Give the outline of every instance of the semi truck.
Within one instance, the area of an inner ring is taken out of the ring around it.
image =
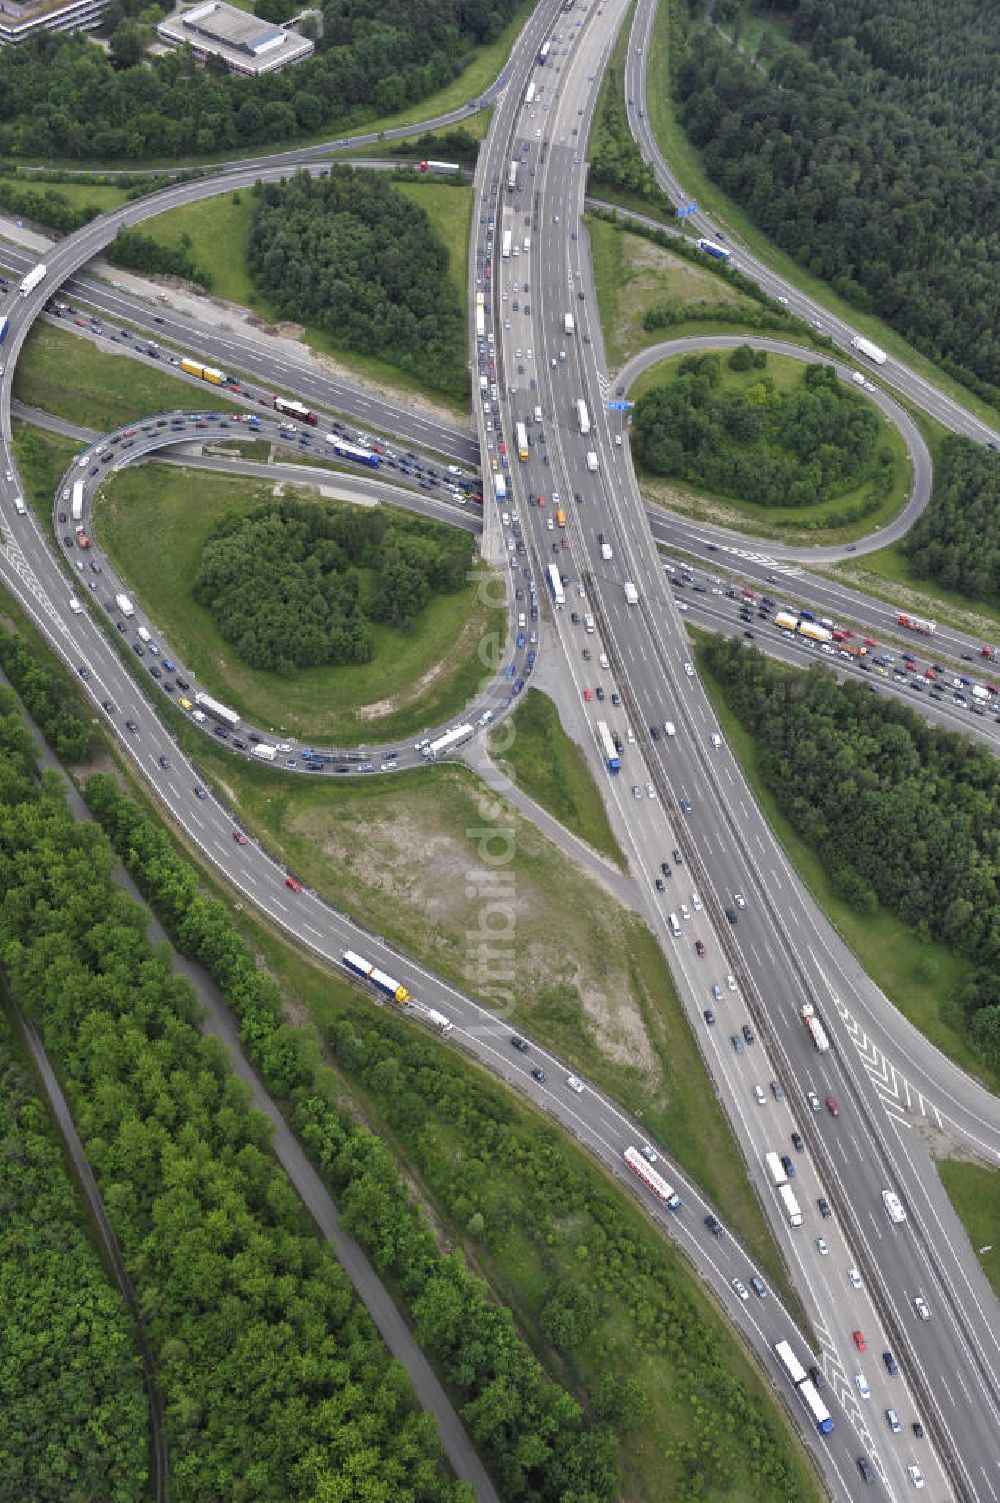
[[[422,755],[425,759],[432,760],[466,740],[473,734],[474,727],[470,724],[464,724],[453,728],[434,741],[422,748]]]
[[[887,360],[887,355],[880,347],[860,336],[854,336],[851,340],[851,346],[854,350],[863,355],[874,363],[880,366],[885,364]]]
[[[780,628],[793,631],[798,629],[799,621],[798,616],[786,611],[778,611],[775,617],[775,625]]]
[[[453,1027],[452,1021],[443,1014],[436,1010],[428,1007],[423,1011],[427,1021],[437,1028],[443,1034],[451,1031]]]
[[[576,403],[576,412],[578,425],[581,435],[587,435],[590,431],[590,421],[588,409],[584,400],[578,399]]]
[[[342,953],[342,963],[354,974],[367,980],[379,990],[400,1004],[406,1004],[410,999],[410,995],[406,987],[355,952],[348,950]]]
[[[571,335],[575,333],[575,324],[574,315],[570,312],[564,313],[564,334]]]
[[[809,1031],[816,1049],[820,1052],[826,1052],[830,1047],[829,1039],[821,1022],[816,1014],[812,1003],[807,1002],[799,1009],[804,1024]]]
[[[638,592],[635,585],[630,581],[625,581],[623,586],[626,602],[629,606],[637,604],[639,599]]]
[[[731,252],[727,249],[712,241],[706,238],[700,238],[697,242],[698,248],[713,258],[726,261],[731,260]]]
[[[214,385],[224,384],[228,379],[225,373],[219,369],[208,366],[188,357],[183,357],[179,363],[180,369],[186,373]]]
[[[505,259],[509,259],[511,255],[512,243],[512,231],[508,229],[503,231],[501,256]]]
[[[683,1203],[675,1190],[647,1161],[635,1146],[628,1146],[623,1153],[623,1159],[627,1166],[652,1192],[660,1200],[671,1210],[679,1210]]]
[[[802,1225],[803,1219],[800,1207],[790,1186],[786,1183],[778,1188],[778,1195],[783,1207],[789,1225],[794,1228]]]
[[[115,601],[118,609],[124,618],[131,618],[135,615],[134,606],[127,595],[120,593],[115,596]]]
[[[765,1164],[774,1187],[779,1188],[788,1182],[788,1177],[779,1155],[774,1151],[767,1151],[765,1155]]]
[[[621,768],[620,758],[614,741],[605,722],[600,720],[597,725],[597,733],[608,772],[614,774],[619,773]]]
[[[82,520],[84,499],[84,487],[82,481],[76,481],[73,486],[71,508],[71,517],[74,522],[78,522]]]
[[[528,462],[529,454],[526,426],[523,421],[518,421],[515,426],[515,439],[519,460],[522,462]]]
[[[814,622],[802,620],[798,628],[800,634],[812,640],[823,643],[832,641],[832,631]]]
[[[327,434],[324,439],[331,447],[337,457],[371,468],[378,468],[380,461],[379,456],[367,447],[349,442],[333,434]]]
[[[201,709],[221,722],[234,729],[240,725],[240,717],[236,712],[198,690],[195,695],[195,702]]]
[[[29,296],[31,292],[37,288],[47,275],[47,265],[39,262],[22,280],[18,287],[19,295],[23,298]]]
[[[898,625],[910,630],[931,636],[936,630],[936,625],[934,621],[909,615],[905,613],[899,613],[897,619]]]
[[[428,159],[420,162],[419,167],[421,173],[432,172],[447,175],[457,175],[460,171],[459,164],[433,160]]]
[[[774,1350],[791,1383],[799,1393],[809,1410],[817,1430],[822,1434],[829,1434],[833,1429],[833,1421],[814,1384],[788,1342],[784,1340],[774,1344]]]
[[[512,160],[509,165],[507,180],[507,188],[510,193],[515,191],[517,184],[517,171],[518,165],[516,160]]]
[[[317,414],[306,407],[302,403],[275,395],[273,401],[274,410],[279,413],[315,427],[318,422]]]

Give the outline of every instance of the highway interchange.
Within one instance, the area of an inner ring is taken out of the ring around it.
[[[585,146],[599,82],[626,6],[606,2],[564,15],[549,4],[535,11],[514,51],[477,169],[469,290],[486,289],[508,445],[516,422],[541,404],[547,443],[507,473],[537,580],[554,557],[567,578],[567,604],[547,626],[546,652],[558,652],[585,716],[582,691],[595,679],[580,657],[584,639],[569,619],[583,589],[611,664],[604,682],[622,697],[622,717],[633,730],[620,779],[604,781],[611,812],[644,893],[645,914],[659,937],[819,1343],[837,1428],[828,1440],[803,1431],[835,1497],[873,1496],[854,1464],[861,1453],[871,1457],[884,1496],[908,1496],[907,1464],[918,1461],[934,1498],[996,1498],[1000,1492],[1000,1359],[996,1305],[934,1172],[927,1147],[933,1133],[965,1143],[993,1162],[1000,1160],[1000,1114],[996,1100],[938,1054],[882,997],[797,883],[726,746],[713,746],[714,716],[689,662],[685,632],[641,503],[627,445],[616,445],[586,243],[579,229],[585,179]],[[159,725],[153,707],[112,643],[87,615],[74,616],[50,540],[30,516],[16,532],[10,517],[17,475],[0,488],[4,581],[70,664],[89,664],[89,688],[140,727],[121,742],[173,817],[238,892],[328,961],[351,944],[402,977],[418,999],[454,1020],[450,1036],[555,1116],[620,1175],[620,1151],[640,1133],[601,1092],[567,1093],[564,1067],[534,1043],[528,1057],[511,1056],[509,1026],[333,911],[313,893],[289,891],[285,871],[254,844],[235,845],[232,814],[213,798],[195,799],[197,772]],[[786,1335],[803,1354],[803,1339],[776,1300],[742,1302],[730,1285],[754,1272],[730,1237],[716,1243],[701,1224],[709,1209],[695,1187],[672,1169],[686,1208],[676,1217],[647,1202],[711,1284],[787,1400],[769,1345]],[[12,371],[23,335],[61,277],[76,273],[116,231],[119,210],[60,243],[41,291],[13,306],[0,404],[3,438],[9,444]],[[796,1183],[806,1225],[790,1232],[762,1170],[765,1150],[787,1152],[793,1130],[806,1139]],[[895,366],[894,385],[957,429],[985,437],[987,431]],[[128,223],[221,187],[199,180],[127,207]],[[644,100],[643,31],[652,7],[639,3],[630,44],[628,94]],[[298,154],[227,168],[226,188],[289,169]],[[798,1016],[804,1000],[813,1000],[834,1042],[827,1055],[816,1054]],[[486,494],[484,552],[508,567],[500,511]],[[552,553],[552,492],[567,502],[569,548]],[[504,225],[532,240],[529,255],[501,263],[498,241]],[[901,1227],[888,1222],[880,1200],[885,1187],[900,1191],[909,1215]],[[725,987],[718,1028],[708,1031],[701,1017],[715,982]],[[689,888],[704,902],[673,936],[668,916],[690,898]],[[784,1101],[754,1102],[752,1086],[775,1079],[784,1085]],[[727,1036],[752,1022],[758,1040],[736,1055]],[[808,1091],[837,1098],[839,1117],[809,1109]],[[514,279],[530,283],[530,312],[511,309]],[[573,406],[582,395],[591,413],[592,433],[578,433]],[[882,1415],[892,1405],[904,1421],[901,1436],[890,1435]],[[536,75],[543,87],[533,108],[523,106],[526,82]],[[555,37],[547,69],[533,66],[540,43]],[[760,561],[740,557],[741,573],[771,567],[768,547]],[[879,1354],[892,1349],[903,1375],[889,1378]],[[698,529],[669,519],[676,547]],[[746,899],[734,926],[724,915],[738,892]],[[367,419],[372,427],[399,427],[389,410]],[[673,874],[663,895],[654,886],[664,861]],[[623,579],[636,583],[639,605],[625,604]],[[596,550],[599,530],[611,541],[611,564]],[[826,329],[847,344],[851,335],[823,314]],[[489,453],[483,413],[477,403],[481,454]],[[850,1338],[863,1329],[869,1353],[859,1357]],[[516,191],[504,188],[511,159],[518,162]],[[343,411],[327,385],[314,399]],[[541,1060],[550,1078],[543,1086],[529,1075]],[[917,1318],[915,1296],[926,1298],[931,1320]],[[647,151],[645,112],[632,125]],[[862,1370],[872,1395],[862,1399],[854,1378]],[[928,1436],[916,1441],[909,1426],[919,1416]],[[565,312],[575,313],[576,333],[563,335]],[[829,1221],[815,1210],[821,1196],[834,1208]],[[298,391],[305,371],[281,371]],[[650,735],[669,718],[677,736]],[[756,263],[739,251],[739,266],[757,275]],[[597,476],[586,469],[590,449],[600,457]],[[531,494],[547,496],[547,508],[529,505]],[[781,285],[761,268],[769,292]]]

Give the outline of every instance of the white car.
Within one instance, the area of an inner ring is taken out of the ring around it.
[[[640,1142],[640,1151],[645,1159],[651,1164],[655,1164],[658,1160],[658,1154],[648,1142]]]
[[[870,1388],[864,1374],[859,1372],[855,1376],[855,1383],[861,1397],[866,1399],[870,1397]]]
[[[693,665],[689,662],[684,662],[684,672],[689,677],[694,677],[694,670]]]
[[[566,1077],[566,1085],[578,1095],[582,1095],[584,1091],[583,1083],[576,1076],[572,1074]]]
[[[690,919],[690,911],[685,903],[681,903],[680,908],[682,919],[686,920]]]
[[[647,797],[651,799],[655,799],[657,795],[654,785],[651,783],[646,783],[646,789]]]
[[[626,739],[630,744],[634,744],[636,739],[634,732],[629,726],[626,731]]]
[[[777,300],[781,305],[788,306],[789,300],[786,296],[778,295]]]
[[[734,892],[734,901],[738,909],[745,909],[746,905],[746,900],[744,894],[740,891]]]
[[[731,1286],[739,1298],[743,1301],[747,1301],[749,1296],[747,1288],[739,1278],[735,1278],[731,1280]]]
[[[922,1296],[918,1295],[914,1299],[913,1303],[916,1311],[921,1320],[926,1321],[930,1320],[930,1312],[926,1302]]]
[[[818,1251],[821,1256],[827,1256],[829,1253],[829,1249],[828,1245],[823,1237],[818,1237],[816,1240],[816,1246]]]
[[[726,978],[726,983],[729,990],[733,991],[737,990],[737,983],[735,978],[732,974],[728,974]]]
[[[907,1473],[914,1487],[919,1490],[924,1488],[925,1484],[925,1480],[921,1470],[916,1463],[911,1463],[907,1465]]]
[[[862,1280],[857,1268],[852,1267],[848,1269],[848,1278],[853,1288],[858,1289],[862,1287]]]
[[[887,1189],[882,1192],[882,1198],[885,1209],[891,1221],[898,1224],[906,1221],[906,1212],[898,1196],[892,1191]]]
[[[698,893],[694,891],[691,896],[691,905],[695,911],[701,911],[703,906],[702,901]]]
[[[554,520],[550,517],[546,519],[546,529],[550,531],[554,531]]]
[[[754,1084],[753,1089],[754,1097],[758,1104],[766,1104],[766,1096],[761,1084]]]
[[[821,1105],[818,1097],[814,1091],[808,1091],[806,1094],[808,1103],[812,1111],[817,1112],[821,1111]]]

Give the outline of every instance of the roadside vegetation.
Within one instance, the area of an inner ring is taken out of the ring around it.
[[[65,330],[36,321],[17,363],[14,386],[15,399],[101,433],[150,413],[198,405],[199,395],[188,385],[144,360],[107,354],[86,337],[76,337]],[[200,401],[210,400],[213,409],[235,414],[243,412],[212,388]]]
[[[994,993],[998,870],[992,839],[1000,802],[1000,773],[990,752],[961,735],[931,727],[905,705],[867,693],[867,685],[839,683],[824,669],[788,670],[734,640],[710,637],[698,648],[716,701],[725,700],[728,733],[741,728],[733,742],[755,787],[763,790],[763,806],[805,882],[832,917],[864,967],[900,1010],[941,1049],[996,1089],[1000,1083],[1000,1011]],[[887,848],[885,830],[894,832]]]
[[[343,1273],[268,1152],[268,1134],[217,1040],[199,1033],[196,993],[146,938],[146,917],[113,880],[114,855],[95,825],[74,821],[58,778],[36,779],[31,745],[19,716],[0,718],[0,860],[4,889],[0,934],[10,992],[35,1022],[86,1142],[94,1175],[134,1284],[163,1392],[168,1448],[176,1490],[194,1498],[238,1490],[250,1479],[260,1500],[303,1500],[337,1487],[346,1472],[379,1495],[420,1503],[457,1503],[466,1495],[440,1470],[440,1445]],[[103,1472],[139,1469],[135,1364],[115,1301],[102,1300],[96,1258],[88,1269],[78,1249],[78,1273],[90,1280],[92,1297],[85,1311],[79,1304],[87,1285],[59,1285],[41,1355],[52,1373],[60,1327],[74,1343],[60,1391],[49,1380],[49,1403],[61,1396],[68,1409],[59,1415],[36,1412],[57,1452],[33,1454],[28,1494],[44,1467],[65,1496],[82,1492],[74,1454],[96,1475],[89,1495],[136,1497],[120,1474],[114,1495]],[[102,1410],[81,1413],[88,1398],[99,1401],[114,1434],[95,1432]],[[136,1412],[122,1430],[121,1391]],[[11,1442],[11,1404],[5,1399],[4,1443]],[[64,1325],[75,1300],[80,1317],[71,1334]],[[64,1427],[75,1416],[80,1428],[71,1440]],[[113,1371],[116,1398],[102,1390]],[[5,1340],[13,1311],[5,1302]],[[85,1370],[92,1345],[96,1370]],[[11,1292],[16,1276],[5,1259]]]
[[[208,690],[249,718],[281,733],[345,746],[410,735],[438,724],[465,706],[502,652],[507,622],[506,610],[485,604],[477,580],[430,599],[405,635],[387,621],[375,620],[369,628],[373,648],[370,660],[341,666],[300,667],[295,674],[249,666],[229,646],[208,605],[199,603],[194,591],[206,548],[221,519],[238,512],[244,519],[262,508],[275,512],[275,489],[265,483],[153,464],[123,471],[102,486],[95,505],[94,526],[100,540],[168,642]],[[312,490],[282,486],[279,493],[306,517],[312,507],[322,516],[333,509]],[[412,518],[380,506],[376,511],[354,510],[358,532],[366,528],[365,516],[392,517],[404,535],[412,532]],[[230,624],[237,630],[239,598],[252,600],[254,563],[250,561],[237,590]],[[273,596],[275,578],[261,580],[261,599]],[[455,548],[468,549],[467,534],[455,531]],[[302,582],[315,563],[302,559]],[[375,582],[369,569],[365,590],[374,592]],[[407,589],[402,563],[394,574]],[[336,477],[331,475],[328,489],[336,491]]]
[[[204,546],[192,584],[192,598],[208,609],[224,639],[249,666],[290,677],[300,668],[370,663],[375,653],[374,623],[380,622],[408,635],[433,598],[462,591],[474,559],[474,540],[465,532],[391,509],[305,503],[291,498],[219,516]]]
[[[624,74],[632,16],[631,12],[617,38],[610,62],[605,72],[587,145],[587,155],[590,166],[587,184],[601,196],[608,196],[622,204],[644,210],[664,219],[672,217],[674,208],[668,196],[658,184],[652,167],[646,162],[629,126],[624,91]]]
[[[590,245],[605,345],[611,370],[618,369],[641,350],[664,339],[692,333],[730,332],[751,324],[759,308],[752,300],[719,280],[716,276],[646,237],[632,232],[625,223],[589,213],[585,219]],[[653,309],[671,306],[678,310],[678,324],[647,329],[645,317]]]
[[[123,795],[114,777],[97,776],[87,783],[87,797],[169,930],[215,975],[242,1020],[243,1043],[336,1195],[346,1223],[409,1307],[418,1336],[461,1399],[466,1426],[510,1498],[554,1496],[576,1487],[596,1499],[625,1492],[658,1503],[686,1499],[818,1500],[819,1490],[780,1411],[683,1262],[593,1163],[477,1067],[290,948],[228,896],[217,902],[153,817]],[[198,1049],[183,1022],[172,1033],[189,1069]],[[467,1269],[466,1259],[487,1274],[518,1326]],[[74,828],[60,846],[64,863],[78,836],[103,860],[103,847]],[[147,973],[140,998],[150,1026],[159,1028]],[[705,1134],[707,1096],[694,1093],[697,1132]],[[379,1405],[388,1423],[406,1416],[404,1391],[393,1407]],[[544,1378],[516,1331],[521,1330],[553,1377]],[[271,1430],[254,1439],[260,1477]],[[429,1481],[410,1447],[408,1480]],[[227,1443],[241,1446],[245,1432],[234,1417]],[[211,1389],[231,1376],[229,1363],[211,1372]],[[161,1252],[153,1233],[145,1254],[152,1269]],[[118,1051],[104,1050],[102,1076],[114,1070]],[[90,892],[76,914],[95,917]],[[677,1050],[676,1073],[686,1075],[686,1056]],[[108,1089],[107,1106],[130,1095]],[[498,1414],[494,1395],[502,1385],[506,1403]],[[240,1121],[227,1111],[230,1139]],[[44,862],[33,879],[48,881]]]
[[[768,370],[768,353],[743,345],[727,354],[692,354],[681,357],[671,381],[647,388],[636,404],[633,425],[633,451],[642,468],[731,498],[771,508],[798,508],[843,500],[845,493],[863,491],[857,504],[867,512],[877,510],[894,484],[892,451],[879,448],[881,424],[871,404],[843,383],[831,365],[804,364],[791,388],[780,389]]]
[[[792,250],[784,251],[754,217],[752,205],[743,206],[725,192],[706,170],[700,151],[693,145],[682,123],[683,108],[677,86],[677,73],[685,58],[689,38],[703,22],[693,19],[688,5],[672,3],[657,6],[648,53],[648,117],[658,144],[689,195],[715,221],[786,280],[835,317],[857,329],[941,390],[989,423],[996,423],[996,411],[933,359],[919,350],[874,313],[866,313],[838,294]],[[770,72],[771,60],[786,43],[788,28],[782,12],[745,17],[741,24],[755,47],[759,36],[769,33],[764,52],[754,59],[757,64]],[[914,196],[911,184],[904,195],[908,204]],[[725,28],[732,32],[731,10]],[[807,99],[802,108],[807,115],[810,106]],[[913,286],[924,285],[918,277]]]
[[[942,442],[935,468],[933,499],[901,546],[913,573],[967,599],[1000,607],[1000,455],[954,434]]]
[[[828,531],[851,537],[865,533],[891,519],[906,501],[911,472],[903,436],[866,398],[841,382],[831,367],[742,347],[729,351],[671,356],[642,374],[631,390],[636,403],[632,440],[646,499],[686,514],[709,518],[714,522],[785,539]]]
[[[30,39],[15,60],[7,50],[0,57],[0,153],[22,159],[33,156],[97,160],[208,157],[348,130],[406,109],[458,80],[478,49],[499,41],[516,12],[515,0],[465,8],[453,0],[431,0],[417,13],[406,7],[363,0],[348,7],[339,0],[325,0],[315,54],[296,66],[258,80],[233,76],[177,52],[145,58],[148,34],[127,14],[113,32],[107,52],[80,34],[50,34]],[[287,20],[294,10],[288,0],[267,0],[265,20]],[[461,91],[483,86],[471,78],[461,82]]]
[[[984,1164],[948,1159],[937,1160],[936,1167],[954,1209],[962,1222],[980,1264],[996,1296],[1000,1298],[1000,1187],[1000,1171]]]
[[[0,1444],[0,1496],[64,1503],[68,1495],[131,1503],[144,1496],[148,1478],[149,1412],[131,1319],[104,1267],[81,1211],[76,1188],[28,1061],[22,1056],[6,1011],[0,1011],[0,1292],[4,1316],[0,1344],[4,1416]],[[0,756],[5,800],[17,774],[19,741],[29,759],[32,746],[13,693],[0,689]]]
[[[775,241],[858,310],[882,312],[913,343],[995,405],[1000,403],[1000,354],[994,334],[1000,320],[995,271],[986,248],[992,222],[987,206],[998,172],[985,143],[995,137],[998,117],[990,28],[975,0],[951,0],[943,7],[903,0],[814,0],[786,6],[792,39],[761,68],[709,28],[694,31],[674,76],[684,125],[709,174]],[[932,164],[946,156],[961,169],[938,176]],[[959,185],[973,178],[983,181],[983,194],[968,196]],[[915,232],[899,233],[904,218]]]
[[[365,280],[350,282],[328,277],[315,296],[334,289],[364,337],[352,339],[323,305],[312,306],[305,292],[282,305],[279,292],[251,274],[248,254],[259,201],[255,192],[238,190],[173,209],[146,222],[144,232],[166,250],[185,250],[209,280],[214,295],[251,310],[262,323],[300,329],[303,342],[322,356],[327,354],[372,382],[412,391],[448,410],[468,410],[468,384],[464,351],[465,307],[471,189],[463,183],[419,180],[409,171],[385,181],[385,175],[354,173],[360,191],[391,195],[397,217],[416,235],[428,258],[442,269],[429,309],[440,307],[450,332],[441,371],[412,344],[412,327],[404,331],[401,324],[412,319],[402,301],[398,305],[383,291],[378,299],[370,298],[372,266],[361,267]],[[436,326],[429,329],[428,351],[441,341]],[[277,247],[289,245],[282,224],[278,224]],[[418,306],[420,332],[427,325],[426,309]],[[350,256],[341,271],[354,264],[356,253],[349,236]],[[397,265],[388,246],[387,272]],[[308,250],[310,265],[317,252]]]
[[[518,786],[574,834],[625,870],[626,862],[611,829],[604,804],[580,746],[564,731],[555,704],[543,693],[529,687],[510,720],[510,731],[504,727],[496,734],[504,749],[496,758]]]
[[[334,346],[385,360],[462,402],[469,395],[464,346],[465,318],[449,269],[449,251],[433,233],[430,219],[415,199],[405,197],[380,174],[332,166],[321,179],[301,172],[283,183],[256,184],[247,251],[249,274],[283,318],[317,325],[329,335]],[[467,190],[445,187],[457,208],[468,196]]]

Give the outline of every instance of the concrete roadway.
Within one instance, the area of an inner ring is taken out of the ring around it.
[[[574,77],[541,96],[541,115],[524,110],[519,135],[519,176],[531,184],[530,318],[513,310],[514,283],[526,270],[498,264],[497,306],[506,328],[502,357],[511,410],[505,433],[538,402],[547,439],[513,475],[514,496],[532,520],[532,542],[540,560],[555,555],[570,600],[583,587],[610,661],[610,679],[578,664],[588,637],[561,625],[570,671],[581,692],[596,680],[620,693],[627,722],[639,732],[639,746],[624,750],[625,777],[606,786],[623,816],[633,782],[630,860],[648,887],[666,953],[766,1203],[774,1205],[760,1169],[763,1150],[786,1142],[794,1123],[812,1151],[798,1171],[809,1195],[824,1194],[837,1216],[820,1225],[830,1253],[802,1233],[790,1236],[775,1214],[775,1229],[822,1339],[828,1376],[890,1496],[906,1491],[913,1441],[880,1434],[866,1417],[877,1404],[924,1415],[963,1495],[980,1496],[992,1489],[997,1458],[981,1444],[1000,1414],[997,1307],[924,1152],[910,1141],[923,1111],[941,1115],[940,1061],[875,991],[796,882],[726,748],[712,748],[713,716],[687,662],[682,622],[664,590],[662,567],[641,513],[627,448],[618,446],[604,403],[609,387],[594,359],[591,282],[584,247],[576,237],[583,181],[576,141],[585,138],[592,83],[600,68],[600,48],[588,52],[586,34],[574,48]],[[728,971],[737,978],[772,1063],[760,1059],[761,1047],[735,1055],[700,1020],[709,983]],[[653,876],[672,847],[680,849],[707,906],[682,923],[688,939],[674,940],[665,919],[677,900],[652,895]],[[957,1073],[959,1090],[946,1109],[998,1159],[997,1102]],[[873,1399],[859,1398],[853,1377],[861,1368],[849,1334],[856,1328],[901,1356],[907,1382],[865,1368]],[[812,1048],[797,1013],[804,996],[816,999],[836,1046],[820,1058]],[[543,493],[553,506],[556,489],[569,510],[568,551],[549,530],[550,508],[527,507],[529,494]],[[785,1103],[745,1109],[753,1079],[770,1075],[785,1085]],[[899,1187],[910,1206],[905,1230],[893,1230],[882,1213],[881,1190]],[[808,1089],[837,1095],[840,1117],[808,1111]],[[914,1316],[912,1298],[923,1289],[937,1315],[932,1336]],[[853,1494],[859,1479],[837,1444],[836,1488]],[[843,1277],[849,1260],[868,1274],[874,1306]],[[512,194],[502,224],[518,236],[527,206]],[[899,1068],[900,1057],[925,1073],[932,1089],[925,1096]],[[917,1452],[935,1487],[947,1485],[926,1443]],[[645,729],[668,716],[678,725],[677,737],[654,740]],[[573,406],[582,393],[591,413],[590,432],[579,434]],[[642,603],[631,609],[622,598],[621,578],[636,582]],[[565,337],[560,326],[567,307],[576,313],[576,337]],[[956,1393],[950,1374],[968,1374],[975,1389]],[[599,557],[597,531],[612,544],[614,564]],[[692,937],[705,943],[706,960],[691,959]],[[605,4],[607,36],[622,16]],[[598,475],[583,461],[589,449],[598,455]],[[724,908],[733,907],[739,927],[726,922]],[[732,894],[743,894],[747,907],[739,913]],[[583,511],[568,499],[580,490]],[[673,814],[683,799],[691,814]]]

